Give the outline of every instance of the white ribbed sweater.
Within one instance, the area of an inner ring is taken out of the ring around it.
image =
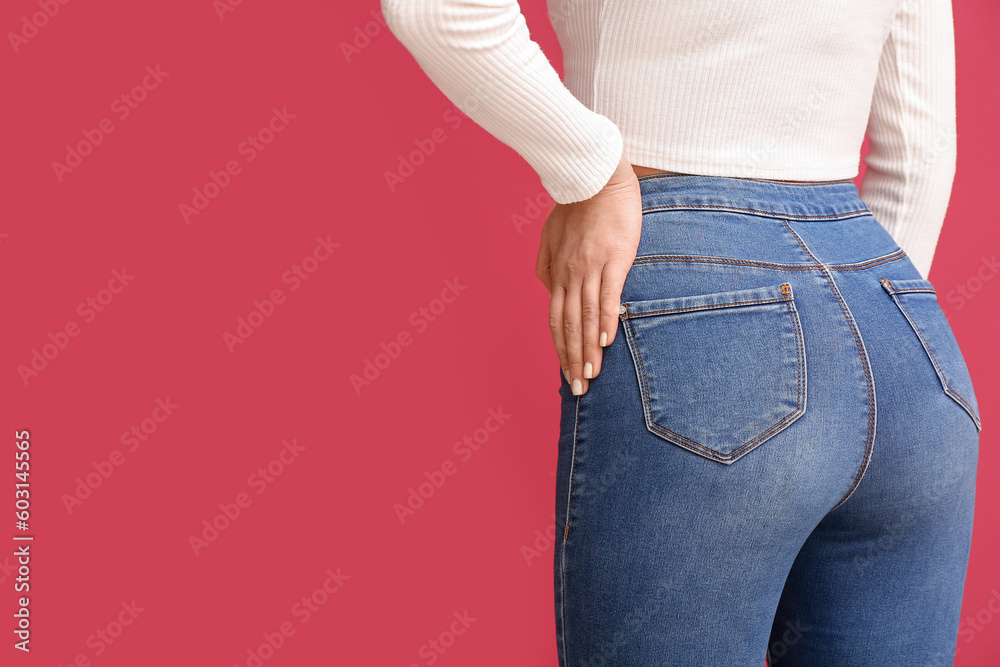
[[[861,197],[926,278],[951,194],[956,155],[955,62],[951,0],[548,0],[548,12],[565,57],[563,81],[531,37],[517,0],[380,0],[387,25],[430,78],[457,107],[528,161],[555,202],[568,203],[592,197],[608,182],[624,150],[631,164],[685,173],[794,180],[830,180],[856,177],[865,130],[870,140]]]

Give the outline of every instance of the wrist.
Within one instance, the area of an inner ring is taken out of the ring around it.
[[[631,164],[624,150],[619,161],[619,162],[605,187],[611,187],[625,183],[630,183],[637,179]]]
[[[637,177],[624,150],[619,162],[604,188],[598,194],[619,190],[628,187],[635,187],[637,184]]]

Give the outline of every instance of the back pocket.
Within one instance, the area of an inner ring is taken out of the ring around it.
[[[789,282],[757,288],[674,298],[628,301],[621,304],[620,317],[638,378],[647,429],[664,439],[700,455],[729,465],[797,420],[806,409],[806,360],[803,335]]]
[[[971,417],[978,431],[981,427],[976,398],[968,370],[951,327],[938,303],[935,290],[931,282],[924,279],[880,279],[880,284],[900,309],[921,342],[946,394],[956,401]]]

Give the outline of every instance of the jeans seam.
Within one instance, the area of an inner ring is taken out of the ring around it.
[[[697,210],[709,210],[730,211],[743,213],[754,214],[760,217],[771,218],[783,221],[789,218],[807,220],[833,220],[872,214],[870,209],[861,209],[834,214],[815,215],[801,214],[791,214],[784,212],[780,212],[729,206],[718,204],[677,204],[675,205],[668,205],[645,207],[641,210],[642,214],[659,212],[671,210],[682,210],[686,209]]]
[[[807,393],[806,389],[808,381],[808,376],[807,361],[804,346],[804,333],[801,327],[801,323],[793,300],[789,299],[786,304],[793,322],[796,332],[796,348],[798,356],[799,372],[798,402],[799,414],[805,413],[807,399]]]
[[[775,179],[769,179],[761,177],[712,176],[701,174],[685,173],[676,172],[663,174],[657,173],[647,174],[637,177],[638,181],[681,176],[716,178],[731,178],[750,181],[768,182],[803,187],[830,184],[853,182],[853,178],[833,179],[829,180],[804,182]]]
[[[851,331],[861,358],[865,379],[867,398],[869,406],[868,430],[863,461],[851,486],[841,499],[829,509],[835,509],[845,502],[851,496],[863,477],[870,462],[872,449],[875,437],[877,417],[876,418],[877,401],[874,389],[874,383],[867,352],[853,316],[841,295],[829,267],[819,261],[809,249],[801,238],[790,226],[786,219],[781,223],[795,239],[803,251],[814,261],[821,270],[831,288]]]
[[[860,262],[836,265],[830,265],[826,267],[832,271],[845,271],[862,270],[885,263],[900,260],[907,256],[903,249],[899,249],[890,254]]]
[[[688,255],[645,255],[636,257],[632,264],[642,264],[677,261],[681,262],[700,263],[730,264],[744,266],[752,266],[780,270],[814,270],[818,267],[813,264],[784,264],[732,258]]]
[[[569,473],[567,496],[566,525],[564,532],[564,540],[568,538],[570,510],[570,506],[572,491],[572,485],[573,473],[575,466],[575,457],[577,445],[577,435],[579,416],[579,412],[580,396],[577,396],[574,426],[573,445],[571,455],[571,465]]]
[[[570,508],[572,489],[572,483],[577,441],[577,434],[579,418],[579,409],[581,396],[577,396],[574,426],[573,444],[571,454],[571,465],[569,473],[567,496],[566,523],[563,543],[560,553],[561,562],[560,567],[560,611],[562,630],[563,655],[566,666],[568,667],[569,663],[566,638],[567,630],[565,619],[565,583],[566,575],[565,562],[566,540],[568,540]]]
[[[644,418],[644,422],[648,424],[652,422],[651,409],[647,399],[648,393],[648,385],[645,374],[645,370],[641,355],[637,345],[632,345],[631,342],[635,338],[631,329],[631,325],[628,321],[627,307],[626,312],[622,318],[626,336],[626,342],[630,343],[630,346],[635,352],[639,362],[635,366],[640,382],[640,394],[643,406]]]
[[[831,180],[817,181],[801,182],[753,177],[746,177],[742,180],[748,180],[752,181],[776,183],[797,187],[807,187],[819,185],[842,183],[852,182],[854,178],[835,179]]]
[[[636,257],[632,264],[649,264],[665,262],[683,262],[694,263],[727,264],[788,271],[815,270],[819,268],[816,263],[802,264],[787,264],[721,257],[688,255],[642,255]],[[826,266],[830,271],[845,271],[862,270],[885,263],[901,260],[907,256],[901,248],[892,253],[860,262]]]
[[[635,318],[661,314],[701,310],[705,310],[725,308],[732,308],[746,305],[750,305],[770,303],[776,303],[790,300],[788,296],[767,299],[731,302],[720,304],[710,304],[680,308],[643,312],[629,316],[626,311],[622,318]]]

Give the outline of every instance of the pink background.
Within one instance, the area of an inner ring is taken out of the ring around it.
[[[10,630],[17,601],[13,534],[34,535],[30,576],[31,654],[15,651],[9,630],[2,664],[207,665],[266,665],[556,665],[551,550],[558,413],[557,364],[547,328],[548,293],[532,273],[544,212],[525,202],[542,194],[538,178],[517,155],[456,111],[393,36],[375,20],[377,2],[243,2],[223,12],[210,0],[168,2],[11,0],[1,10],[5,134],[0,231],[3,328],[2,387],[4,542],[0,557],[0,608]],[[984,420],[977,518],[956,665],[988,665],[1000,651],[1000,576],[995,569],[998,535],[997,354],[1000,281],[987,266],[1000,244],[995,200],[1000,9],[994,1],[956,0],[960,147],[954,192],[931,276],[972,372]],[[14,433],[30,429],[31,514],[27,533],[14,529]],[[392,192],[384,174],[439,127],[446,140]],[[523,1],[532,34],[559,67],[559,52],[541,0]],[[358,392],[350,380],[381,352],[383,342],[396,357]],[[401,522],[396,508],[427,479],[437,480],[433,495]],[[52,162],[66,162],[67,145],[99,137],[101,142],[58,176]],[[203,210],[185,219],[180,205],[192,205],[215,173]],[[34,32],[22,23],[45,6],[59,10]],[[48,353],[40,371],[21,378],[36,349]],[[241,316],[259,325],[231,348]],[[494,433],[484,431],[491,409],[508,415]],[[362,47],[347,60],[341,46],[357,38]],[[448,280],[460,285],[437,307]],[[478,449],[456,444],[466,437],[481,439]],[[259,149],[242,142],[260,134]]]

